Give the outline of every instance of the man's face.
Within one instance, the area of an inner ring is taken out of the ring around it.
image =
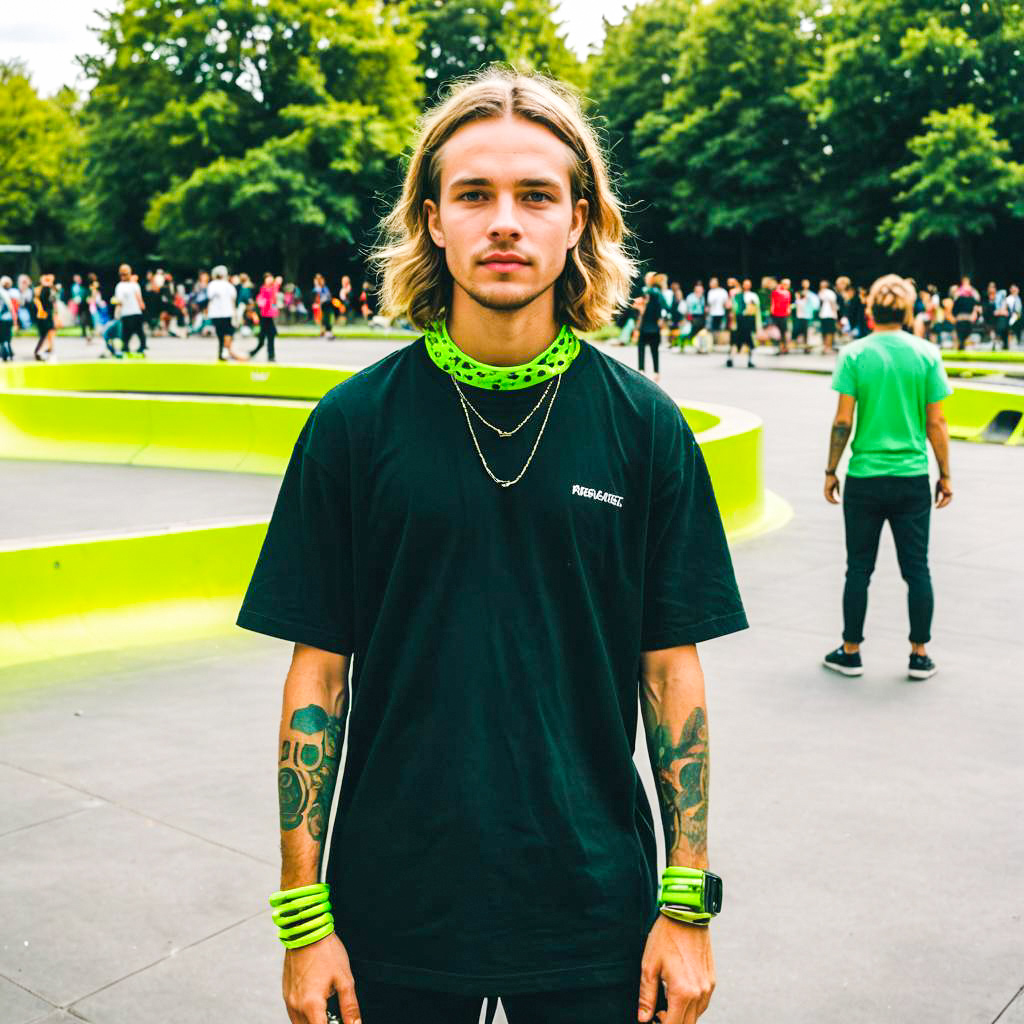
[[[584,229],[588,205],[585,199],[573,201],[570,189],[570,149],[544,126],[516,117],[471,122],[458,129],[442,147],[439,202],[424,200],[428,228],[435,244],[444,249],[447,266],[454,281],[454,289],[486,309],[509,312],[525,307],[552,288],[564,269],[568,249],[576,244]],[[509,262],[494,260],[494,253],[512,254]]]

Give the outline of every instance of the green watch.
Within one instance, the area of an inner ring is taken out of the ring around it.
[[[723,886],[722,879],[716,874],[700,869],[684,867],[667,867],[663,873],[658,900],[659,912],[675,920],[694,925],[707,926],[712,918],[719,913],[722,905]]]

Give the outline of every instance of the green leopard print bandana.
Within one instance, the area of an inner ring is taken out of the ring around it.
[[[567,369],[580,350],[580,343],[567,325],[563,325],[552,344],[528,363],[511,366],[495,366],[477,361],[460,350],[447,334],[446,321],[440,320],[426,327],[425,336],[427,350],[434,363],[462,383],[490,390],[513,390],[525,388],[542,381],[551,379]]]

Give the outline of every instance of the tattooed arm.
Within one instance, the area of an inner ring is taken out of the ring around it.
[[[287,889],[318,882],[323,851],[337,776],[349,694],[348,685],[349,656],[336,654],[296,643],[284,690],[278,750],[278,795],[280,819],[282,864],[281,887]]]
[[[838,504],[839,483],[835,474],[853,428],[853,422],[856,399],[851,395],[840,392],[836,415],[831,429],[830,444],[824,490],[826,500],[833,504]]]
[[[688,645],[647,652],[642,655],[640,696],[641,708],[653,771],[657,786],[668,865],[707,868],[707,822],[709,775],[709,746],[703,675],[695,646]]]

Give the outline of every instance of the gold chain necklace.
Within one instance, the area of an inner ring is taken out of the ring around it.
[[[539,400],[523,421],[511,431],[505,431],[487,421],[465,397],[454,376],[452,376],[452,380],[463,401],[468,405],[470,410],[487,426],[493,430],[501,437],[509,437],[514,435],[526,424],[543,402],[551,388],[552,380],[548,382]]]
[[[469,431],[478,455],[485,470],[492,480],[501,487],[507,488],[517,483],[525,473],[531,462],[538,447],[549,417],[559,386],[562,374],[558,374],[555,379],[555,388],[533,448],[522,469],[515,478],[508,480],[503,480],[495,476],[488,465],[479,445],[467,408],[468,404],[461,390],[452,378],[457,390]],[[527,416],[527,420],[533,413],[537,407]],[[525,424],[525,419],[516,430]],[[499,430],[489,423],[492,429]]]

